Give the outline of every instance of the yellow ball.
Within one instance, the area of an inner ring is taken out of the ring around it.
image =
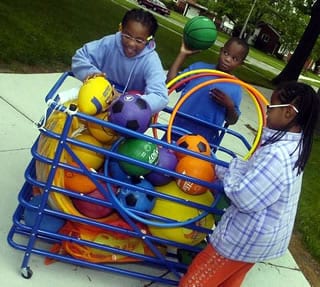
[[[110,104],[112,99],[113,94],[113,90],[110,82],[100,75],[99,77],[92,78],[84,82],[79,91],[78,98],[78,106],[80,111],[86,114],[91,115],[95,115],[106,110]]]
[[[112,143],[119,138],[119,135],[113,130],[109,128],[103,126],[91,121],[88,121],[87,125],[90,133],[98,140],[103,143],[106,144],[110,144]],[[109,118],[108,112],[102,112],[104,113],[100,113],[94,117],[103,120],[108,121],[108,116]]]
[[[71,144],[70,147],[72,150],[85,166],[97,170],[101,167],[104,162],[104,155],[101,154],[86,148],[78,146],[78,145]],[[91,135],[87,134],[80,134],[74,137],[77,141],[81,141],[93,146],[102,148],[103,144],[101,143]],[[67,160],[69,163],[74,162],[74,160],[68,152],[67,154]]]
[[[151,213],[157,215],[182,222],[199,216],[203,211],[193,207],[162,198],[157,198],[155,205]],[[207,234],[196,231],[189,228],[181,227],[159,227],[150,225],[149,230],[151,234],[158,237],[193,246],[198,244],[205,238]],[[192,202],[198,203],[203,205],[210,206],[214,200],[212,193],[208,191],[199,195],[192,195],[184,193],[176,184],[174,180],[168,184],[154,188],[159,192],[166,194]],[[214,224],[214,219],[212,214],[209,214],[196,223],[199,226],[211,229]]]

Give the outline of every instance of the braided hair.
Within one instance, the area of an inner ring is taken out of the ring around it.
[[[147,27],[148,27],[150,35],[154,36],[158,28],[158,24],[156,19],[153,14],[145,10],[141,9],[132,9],[128,11],[127,11],[123,18],[121,24],[124,28],[129,21],[133,21],[138,22]]]
[[[271,144],[282,138],[289,129],[295,125],[300,125],[302,132],[302,136],[298,144],[297,149],[299,149],[299,156],[294,168],[298,168],[298,175],[303,171],[311,152],[314,131],[317,123],[320,110],[320,103],[319,96],[312,87],[306,84],[293,81],[280,84],[276,89],[277,93],[282,104],[292,104],[299,110],[294,119],[290,122],[282,129],[275,133],[272,137],[261,145]]]

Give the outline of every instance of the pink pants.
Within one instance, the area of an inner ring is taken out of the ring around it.
[[[189,267],[187,272],[182,278],[179,283],[179,287],[240,287],[247,273],[252,267],[254,264],[227,259],[218,254],[211,244],[207,244],[209,245],[197,255],[194,259]]]

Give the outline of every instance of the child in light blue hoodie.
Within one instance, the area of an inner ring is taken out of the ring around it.
[[[119,32],[85,44],[82,48],[78,49],[72,59],[72,71],[79,80],[84,81],[89,78],[99,75],[104,75],[115,87],[121,93],[135,91],[142,95],[151,108],[153,113],[161,111],[168,103],[168,91],[165,84],[166,76],[159,57],[155,49],[155,45],[154,36],[158,27],[157,21],[151,13],[142,9],[132,9],[126,13],[121,22]]]

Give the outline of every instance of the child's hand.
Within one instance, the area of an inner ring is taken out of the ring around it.
[[[94,74],[89,75],[85,78],[84,82],[88,81],[90,79],[98,77],[102,77],[106,78],[106,74],[104,73],[96,73]]]
[[[229,109],[234,107],[234,104],[230,97],[220,90],[215,88],[210,90],[210,94],[213,100],[219,104]]]
[[[192,50],[188,48],[184,42],[183,40],[180,48],[180,53],[187,55],[187,56],[195,54],[201,52],[201,50]]]

